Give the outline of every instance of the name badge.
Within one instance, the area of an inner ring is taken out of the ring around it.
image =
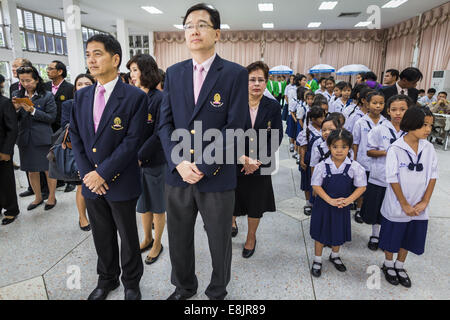
[[[153,121],[152,115],[149,113],[148,116],[148,120],[147,121],[148,123],[152,123]]]
[[[61,102],[62,101],[66,100],[65,96],[63,95],[61,95],[60,98]]]
[[[112,129],[117,131],[119,130],[123,130],[124,128],[121,123],[121,119],[118,117],[117,116],[114,120],[114,125],[112,125]]]
[[[223,105],[223,103],[221,101],[221,97],[219,93],[216,93],[214,96],[214,101],[210,101],[210,103],[213,107],[218,108],[222,107]]]

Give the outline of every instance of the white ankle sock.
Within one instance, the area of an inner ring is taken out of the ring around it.
[[[372,226],[372,236],[375,237],[379,237],[380,232],[380,228],[381,226],[377,224],[376,224]],[[372,239],[372,242],[376,242],[377,244],[378,240],[379,239]]]
[[[337,258],[339,257],[339,253],[336,253],[332,252],[331,254],[331,258]],[[333,261],[337,264],[341,264],[343,263],[339,260],[338,260]]]
[[[403,269],[404,263],[397,260],[395,263],[395,268],[398,269]],[[407,278],[407,274],[403,272],[400,272],[397,274],[403,278]]]
[[[320,256],[315,256],[314,258],[314,262],[321,263],[322,263],[322,257]],[[313,267],[315,269],[320,269],[322,268],[318,265],[314,264]]]
[[[290,146],[291,148],[295,145],[291,143]]]
[[[394,268],[394,261],[392,260],[385,260],[384,265],[389,268]],[[396,276],[396,272],[392,270],[388,270],[388,274],[392,276]]]

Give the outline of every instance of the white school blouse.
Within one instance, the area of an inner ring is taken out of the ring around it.
[[[361,118],[365,115],[359,108],[351,115],[347,118],[346,117],[346,121],[344,125],[344,128],[353,133],[354,124]]]
[[[404,135],[404,133],[401,129],[398,133],[397,131],[390,121],[386,120],[380,125],[375,128],[369,132],[368,136],[367,151],[371,150],[386,151],[391,144],[391,139],[398,139]],[[368,182],[382,187],[387,187],[385,168],[386,164],[386,157],[370,157],[370,176]],[[392,135],[390,130],[392,130],[394,136]]]
[[[370,171],[370,159],[367,155],[367,140],[368,134],[370,130],[382,124],[386,119],[381,114],[379,120],[377,124],[374,123],[369,116],[370,115],[366,115],[356,121],[353,130],[353,137],[354,139],[353,144],[359,145],[358,146],[357,161],[364,167],[366,171]],[[370,123],[371,128],[370,128],[368,123]]]
[[[298,135],[296,141],[300,144],[298,145],[303,146],[308,145],[307,137],[306,136],[306,131],[308,130],[302,130]],[[310,123],[308,127],[310,131],[310,140],[312,137],[312,133],[317,136],[318,134],[321,138],[322,135],[321,130],[318,130]],[[320,138],[319,139],[320,141]]]
[[[288,99],[288,103],[289,105],[292,104],[294,99],[296,99],[297,95],[297,87],[294,85],[293,85],[288,89],[290,90],[285,90],[286,95]]]
[[[319,145],[320,146],[325,154],[329,151],[329,149],[326,141],[323,140],[323,138],[320,138],[315,141],[312,147],[311,154],[310,167],[315,167],[319,162],[321,155],[318,149]],[[350,159],[353,160],[354,158],[353,154],[353,150],[350,148],[349,152],[350,156]]]
[[[341,98],[337,98],[334,102],[330,104],[329,109],[329,113],[336,112],[343,113],[344,111],[345,110],[351,108],[351,110],[353,110],[354,104],[350,102],[347,106],[342,102]]]
[[[418,156],[404,140],[404,136],[392,144],[388,149],[386,160],[386,180],[388,184],[384,200],[381,209],[381,214],[387,219],[394,222],[409,222],[413,220],[428,220],[429,216],[428,213],[429,209],[428,207],[418,216],[410,217],[403,211],[400,204],[391,187],[390,183],[399,183],[403,193],[408,203],[412,206],[414,206],[421,201],[423,197],[431,179],[437,179],[438,175],[437,158],[434,147],[431,143],[424,139],[419,140],[418,154],[422,153],[419,163],[423,164],[423,170],[419,172],[415,170],[409,170],[408,166],[411,162],[408,156],[408,153],[416,165]]]
[[[302,102],[300,102],[295,98],[293,98],[289,103],[289,104],[288,108],[289,112],[293,112],[295,113],[297,109],[297,105]]]
[[[367,186],[367,180],[365,170],[357,161],[352,161],[347,157],[338,169],[335,164],[330,157],[316,165],[313,173],[311,181],[311,185],[322,186],[323,180],[327,175],[325,163],[330,165],[330,170],[332,174],[339,174],[343,172],[347,164],[351,164],[348,173],[349,177],[353,179],[353,183],[355,187],[363,187]]]
[[[307,102],[302,102],[299,104],[297,104],[296,114],[297,120],[302,120],[306,121],[306,117],[308,110],[309,112],[309,106],[305,103]]]

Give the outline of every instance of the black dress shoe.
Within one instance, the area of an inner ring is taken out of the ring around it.
[[[309,206],[304,206],[304,214],[307,216],[311,216],[312,210],[312,206],[311,206],[307,205]]]
[[[371,240],[374,239],[380,240],[379,239],[379,237],[371,236],[369,241],[368,244],[368,248],[373,251],[377,251],[378,250],[378,246],[379,242],[375,242]]]
[[[311,271],[311,273],[314,277],[318,277],[317,278],[321,276],[321,272],[322,264],[314,261],[313,264]],[[321,267],[319,269],[315,268],[314,269],[314,265],[317,265]]]
[[[49,194],[47,193],[42,193],[42,196],[43,200],[48,200]]]
[[[147,256],[145,260],[145,262],[148,266],[149,265],[157,261],[159,257],[163,250],[163,247],[161,243],[161,247],[160,251],[156,257],[149,257]]]
[[[152,239],[152,241],[145,247],[140,250],[141,254],[142,253],[152,248],[154,241],[154,239]]]
[[[125,289],[124,294],[124,300],[141,300],[141,293],[139,288],[135,289]]]
[[[120,283],[117,281],[116,283],[109,287],[105,288],[100,288],[98,287],[94,289],[90,295],[89,294],[88,300],[105,300],[110,292],[114,290],[120,286]]]
[[[397,274],[397,276],[399,283],[403,286],[407,288],[410,288],[411,286],[411,281],[409,277],[404,269],[400,269],[394,268]],[[402,273],[406,274],[406,278],[401,276],[400,277],[400,273]]]
[[[243,249],[242,256],[245,258],[249,258],[254,254],[256,246],[256,239],[255,241],[255,245],[253,249],[251,250],[249,250],[244,247]]]
[[[35,192],[28,190],[25,191],[19,194],[19,197],[27,197],[35,194],[33,193]]]
[[[65,185],[65,182],[60,180],[58,180],[57,183],[56,188],[59,188]]]
[[[65,193],[72,192],[76,187],[76,185],[69,183],[68,182],[64,191]]]
[[[176,291],[170,295],[167,299],[168,300],[186,300],[196,295],[196,292],[195,292],[191,294],[184,295],[179,293]]]
[[[47,211],[52,209],[56,206],[57,202],[57,200],[55,200],[55,204],[49,205],[51,204],[45,204],[44,210]]]
[[[332,263],[333,263],[336,269],[341,272],[345,272],[347,270],[345,266],[340,258],[341,257],[332,258],[331,253],[329,259]],[[335,262],[335,261],[339,260],[341,262],[340,264]]]
[[[12,219],[4,218],[2,221],[2,225],[6,225],[10,224],[16,220],[17,216],[13,217]]]
[[[232,225],[232,232],[231,234],[233,238],[237,236],[238,232],[238,227],[236,222],[236,227],[233,227]]]
[[[28,211],[34,210],[36,208],[42,204],[43,204],[43,200],[42,200],[37,204],[31,203],[27,208]]]
[[[90,224],[86,225],[88,226],[82,227],[80,222],[79,221],[79,226],[82,231],[86,231],[87,232],[91,230],[91,228]]]
[[[355,221],[358,223],[362,224],[364,222],[362,218],[359,210],[357,210],[355,214]]]
[[[396,270],[394,268],[388,267],[385,266],[383,262],[382,270],[385,276],[386,281],[395,286],[399,284],[399,280],[397,276],[398,275],[391,275],[387,272],[390,270],[394,271],[396,274]]]
[[[289,151],[292,153],[293,151],[294,153],[294,147],[290,147]]]

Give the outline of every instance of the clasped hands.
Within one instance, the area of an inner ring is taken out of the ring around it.
[[[195,164],[187,161],[182,161],[176,168],[178,172],[182,178],[184,182],[191,184],[195,184],[199,182],[204,176],[204,175],[198,168]]]
[[[90,191],[97,194],[98,195],[105,195],[109,187],[103,178],[95,171],[92,171],[87,174],[83,177],[83,182]]]
[[[353,202],[350,198],[335,198],[337,199],[331,198],[328,203],[332,206],[339,208],[343,208],[349,205]]]
[[[406,214],[406,215],[414,217],[415,216],[419,216],[426,208],[428,204],[424,201],[422,201],[413,206],[412,206],[408,203],[404,205],[402,205],[402,209]]]
[[[253,159],[244,155],[240,157],[239,160],[243,166],[241,172],[244,172],[245,170],[245,175],[249,175],[254,173],[254,172],[258,170],[262,163],[258,160]]]

